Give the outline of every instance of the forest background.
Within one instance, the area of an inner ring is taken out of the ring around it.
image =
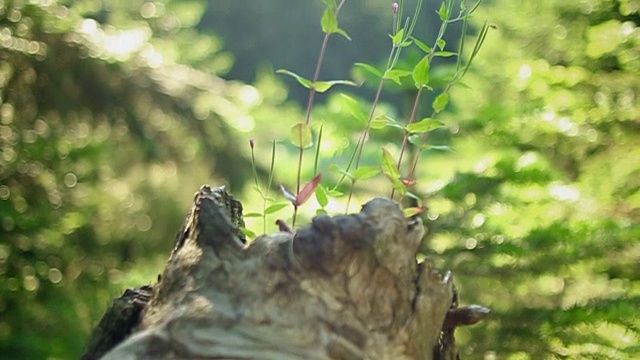
[[[228,184],[232,193],[244,202],[248,211],[260,211],[262,200],[252,187],[249,139],[255,139],[260,177],[267,173],[272,139],[278,140],[275,180],[294,188],[294,147],[286,145],[290,127],[302,120],[307,93],[290,79],[273,73],[282,67],[311,78],[320,47],[322,1],[279,1],[1,0],[0,5],[0,355],[15,359],[78,359],[89,334],[112,299],[128,287],[152,283],[162,269],[194,193],[201,184]],[[531,1],[485,0],[472,19],[476,31],[485,20],[495,25],[462,85],[452,89],[450,104],[438,119],[444,125],[432,134],[433,149],[425,152],[417,179],[429,207],[425,220],[428,232],[421,251],[443,269],[452,269],[463,303],[478,303],[494,309],[489,321],[456,332],[466,359],[637,359],[640,353],[640,40],[640,0],[549,0]],[[351,42],[337,35],[331,40],[321,78],[369,80],[351,65],[362,61],[382,67],[390,47],[391,1],[355,0],[346,2],[339,19]],[[342,88],[321,96],[313,117],[325,127],[320,168],[330,182],[336,179],[326,168],[346,161],[362,127],[351,115],[352,105],[340,95]],[[414,90],[398,85],[383,97],[385,112],[405,119]],[[399,149],[399,133],[385,130],[372,133],[363,161],[379,164],[380,147]],[[439,1],[427,0],[415,35],[427,41],[436,38]],[[424,96],[422,109],[426,114],[452,64],[443,60],[432,68],[434,92]],[[364,109],[371,100],[372,86],[368,80],[355,93]],[[382,182],[359,188],[358,200],[383,195],[374,191]],[[461,29],[454,26],[445,38],[454,50]],[[337,198],[326,209],[340,214],[343,199]],[[418,48],[405,51],[407,62],[419,54]],[[248,226],[261,234],[261,221]],[[286,208],[275,216],[291,217]],[[272,218],[266,232],[276,231]]]

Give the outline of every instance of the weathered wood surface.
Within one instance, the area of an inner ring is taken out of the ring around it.
[[[454,300],[454,287],[449,273],[442,276],[426,262],[415,262],[423,225],[407,222],[397,204],[387,199],[375,199],[367,203],[358,214],[331,217],[319,216],[295,234],[284,232],[263,236],[246,246],[237,226],[242,222],[242,206],[221,187],[213,189],[204,185],[195,196],[194,205],[178,237],[177,244],[143,311],[135,320],[137,325],[130,336],[103,357],[110,360],[141,359],[359,359],[438,359],[446,353],[457,356],[451,332],[451,344],[443,343],[443,325]]]

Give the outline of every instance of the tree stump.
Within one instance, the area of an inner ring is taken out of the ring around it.
[[[103,320],[96,330],[84,359],[100,358],[112,360],[137,359],[262,359],[266,360],[323,359],[445,359],[457,357],[452,332],[457,323],[455,319],[445,319],[448,313],[460,312],[454,299],[455,291],[450,273],[441,276],[427,261],[417,264],[416,258],[420,237],[394,201],[380,198],[369,201],[358,214],[330,217],[321,215],[295,233],[283,232],[262,236],[247,245],[237,226],[242,226],[242,205],[228,194],[224,187],[212,188],[204,185],[196,194],[193,207],[178,236],[177,242],[164,271],[150,294],[146,291],[141,298],[129,291],[128,302],[121,300],[111,317],[126,317],[125,321]],[[447,331],[451,331],[451,339],[447,339]]]

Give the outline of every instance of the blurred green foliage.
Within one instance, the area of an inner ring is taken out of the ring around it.
[[[640,205],[640,33],[640,1],[558,1],[516,2],[496,0],[482,6],[478,17],[496,23],[469,78],[465,80],[469,88],[458,88],[452,95],[457,108],[443,121],[455,130],[454,147],[458,153],[424,165],[425,176],[436,180],[431,200],[429,249],[437,253],[443,267],[452,269],[460,286],[463,300],[477,302],[494,309],[493,320],[458,332],[472,358],[499,359],[636,359],[640,354]],[[445,181],[437,172],[445,162],[454,163]]]
[[[0,1],[0,353],[11,359],[78,358],[90,331],[110,301],[127,285],[139,285],[153,281],[173,244],[174,235],[181,224],[193,193],[202,183],[231,183],[241,189],[250,168],[247,151],[242,147],[238,130],[246,130],[254,120],[251,116],[261,98],[256,89],[240,83],[223,81],[215,75],[229,70],[231,56],[220,51],[218,39],[192,30],[204,9],[203,3],[123,1],[102,2],[88,1]],[[130,272],[134,264],[143,271]]]
[[[251,190],[248,137],[256,138],[257,164],[268,168],[271,139],[277,139],[276,183],[293,184],[296,148],[285,143],[291,127],[302,119],[300,106],[286,97],[305,100],[305,92],[293,86],[291,95],[267,63],[310,77],[320,45],[321,1],[216,1],[104,1],[0,0],[0,353],[14,359],[78,358],[89,332],[112,299],[126,287],[152,282],[163,266],[192,195],[199,185],[228,183],[250,211],[257,211],[262,200]],[[452,269],[464,303],[479,303],[495,310],[488,321],[456,332],[465,359],[634,359],[640,354],[640,188],[640,2],[633,0],[535,1],[485,0],[476,17],[478,25],[487,20],[496,25],[462,86],[453,89],[450,106],[439,119],[446,125],[433,133],[432,143],[450,145],[455,152],[427,152],[419,168],[418,189],[427,195],[427,239],[422,251],[442,268]],[[345,78],[354,60],[382,64],[391,44],[386,35],[392,23],[389,1],[351,1],[341,13],[341,25],[354,40],[332,37],[324,79]],[[367,99],[357,98],[356,104],[334,91],[314,110],[314,132],[323,124],[321,168],[328,182],[337,180],[326,168],[346,162],[363,126],[352,112],[368,112]],[[379,163],[380,147],[398,150],[401,133],[374,131],[364,152],[363,165]],[[438,1],[427,1],[421,39],[435,38]],[[387,194],[388,183],[382,177],[368,181],[358,200]],[[383,104],[378,112],[402,119],[406,103]],[[448,67],[435,65],[432,78],[446,77]],[[333,199],[327,211],[343,212],[341,199]],[[220,75],[252,81],[252,85],[220,79]],[[303,177],[312,178],[310,165]],[[263,226],[249,222],[255,231]]]

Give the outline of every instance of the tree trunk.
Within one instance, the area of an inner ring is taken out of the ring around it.
[[[111,360],[136,359],[319,359],[454,359],[458,356],[453,343],[453,328],[459,324],[445,317],[458,311],[450,272],[441,277],[427,261],[417,264],[416,257],[421,233],[407,220],[395,202],[387,199],[375,199],[367,203],[358,214],[331,217],[319,216],[295,234],[282,232],[260,237],[246,246],[238,228],[242,223],[242,205],[221,187],[213,189],[204,185],[195,196],[194,205],[178,237],[177,244],[157,284],[129,292],[115,302],[110,320],[105,316],[95,332],[84,359],[104,358]]]

